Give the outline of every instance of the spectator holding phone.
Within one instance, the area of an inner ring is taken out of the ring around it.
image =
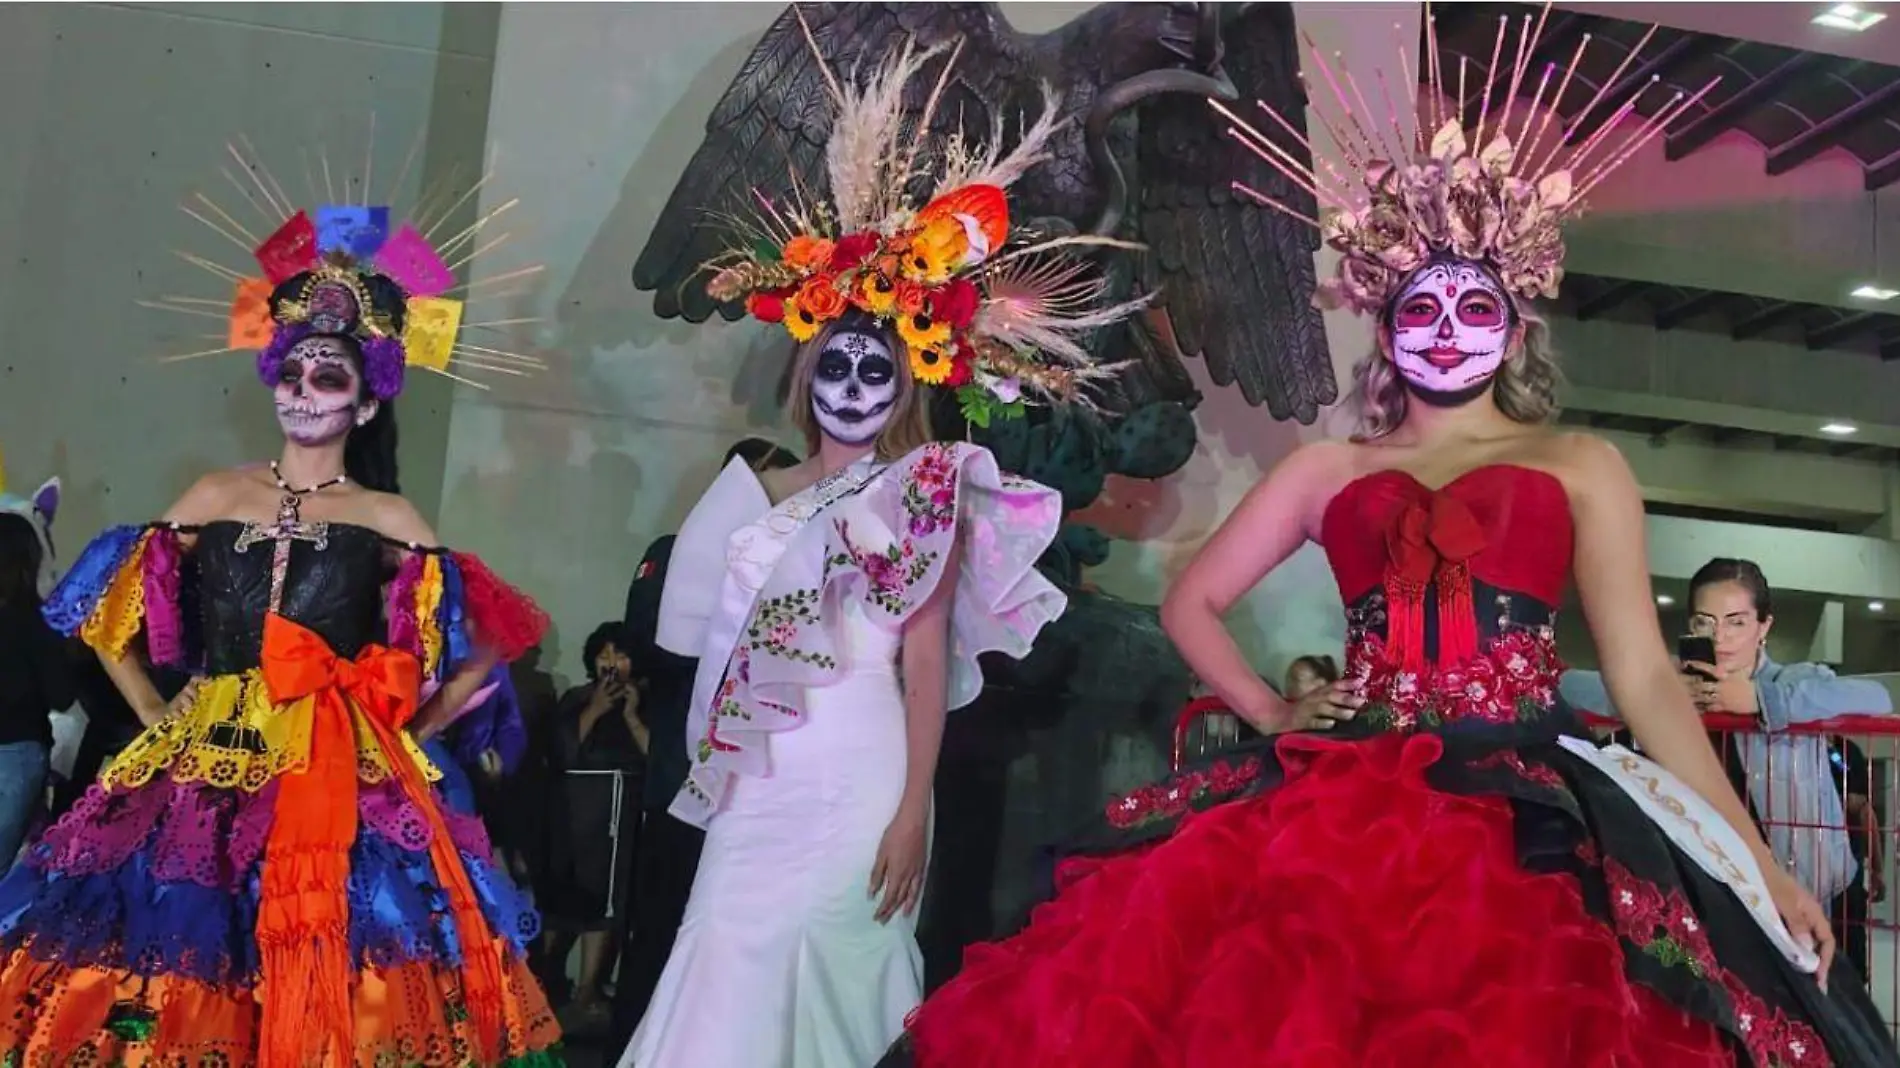
[[[580,944],[580,967],[571,1002],[562,1014],[563,1028],[573,1033],[601,1028],[609,1021],[603,989],[627,916],[639,821],[639,805],[651,735],[640,713],[642,697],[620,621],[600,624],[587,640],[583,651],[590,681],[564,695],[554,718],[551,760],[555,777],[549,824],[549,860],[544,886],[537,889],[545,916],[543,980],[551,992],[559,989],[567,956],[577,939]]]
[[[1753,814],[1763,826],[1772,851],[1821,902],[1838,901],[1856,880],[1859,872],[1849,841],[1841,791],[1836,788],[1826,737],[1818,734],[1789,733],[1790,725],[1819,722],[1847,714],[1892,713],[1892,700],[1884,686],[1869,680],[1839,678],[1826,664],[1812,663],[1777,664],[1767,653],[1767,640],[1773,623],[1771,590],[1758,564],[1743,559],[1715,558],[1690,578],[1690,636],[1707,638],[1713,649],[1713,663],[1692,659],[1681,662],[1682,682],[1699,710],[1759,717],[1759,729],[1739,733],[1727,741],[1731,767],[1742,777]],[[1561,691],[1567,701],[1587,711],[1616,715],[1597,673],[1575,670],[1562,676]]]

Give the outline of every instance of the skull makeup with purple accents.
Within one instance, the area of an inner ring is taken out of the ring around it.
[[[846,446],[860,446],[872,442],[887,424],[898,391],[896,369],[890,346],[876,333],[841,328],[830,335],[817,359],[811,386],[812,407],[816,422],[825,435]]]
[[[355,357],[346,341],[335,336],[313,335],[298,342],[283,359],[273,392],[278,420],[287,439],[301,446],[316,446],[331,443],[347,435],[353,427],[367,422],[375,414],[379,402],[366,395]]]
[[[1393,363],[1413,394],[1429,404],[1458,405],[1481,396],[1494,380],[1509,350],[1516,319],[1510,299],[1496,281],[1478,265],[1461,259],[1429,263],[1408,282],[1393,305],[1389,321],[1389,349]]]

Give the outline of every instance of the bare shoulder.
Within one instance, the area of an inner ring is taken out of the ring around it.
[[[250,469],[237,468],[213,471],[202,476],[193,483],[167,511],[164,517],[167,521],[187,525],[197,525],[231,517],[242,510],[241,505],[255,481],[255,475]]]
[[[1605,439],[1583,432],[1550,433],[1539,444],[1540,457],[1575,496],[1588,496],[1603,492],[1622,492],[1633,484],[1633,477],[1626,459],[1616,447]]]
[[[358,507],[366,518],[365,524],[392,540],[413,545],[433,547],[438,544],[437,536],[429,524],[406,498],[396,494],[364,490],[362,494],[362,502]]]
[[[755,474],[770,501],[775,505],[799,493],[818,480],[822,468],[814,456],[788,468],[770,469]]]
[[[1248,515],[1247,522],[1272,520],[1289,512],[1298,514],[1309,537],[1316,531],[1319,519],[1328,503],[1365,462],[1359,446],[1344,441],[1325,440],[1301,445],[1269,470],[1253,487],[1238,513]]]
[[[1296,449],[1270,470],[1263,481],[1292,483],[1310,492],[1329,497],[1357,474],[1367,463],[1364,447],[1350,442],[1329,439],[1305,444]]]

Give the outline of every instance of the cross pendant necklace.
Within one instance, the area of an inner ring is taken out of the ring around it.
[[[345,473],[301,489],[290,486],[281,474],[278,461],[271,461],[269,471],[282,494],[275,522],[268,526],[254,523],[246,524],[234,547],[237,552],[245,552],[253,545],[267,540],[273,542],[270,600],[270,610],[274,613],[279,610],[289,561],[291,542],[299,540],[310,542],[319,551],[327,547],[329,525],[325,522],[303,523],[299,517],[303,497],[349,482]]]

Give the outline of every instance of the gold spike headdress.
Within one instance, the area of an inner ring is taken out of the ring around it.
[[[1320,118],[1357,182],[1348,180],[1329,162],[1310,164],[1218,102],[1212,105],[1230,123],[1226,132],[1315,199],[1323,212],[1320,221],[1238,182],[1234,191],[1319,229],[1325,243],[1343,256],[1334,277],[1320,283],[1315,299],[1320,306],[1377,315],[1412,272],[1436,256],[1452,256],[1489,265],[1509,292],[1521,299],[1554,297],[1563,276],[1562,224],[1580,214],[1586,194],[1712,90],[1715,80],[1692,95],[1680,92],[1620,140],[1612,134],[1651,87],[1646,85],[1573,146],[1571,132],[1581,127],[1650,38],[1646,35],[1602,84],[1568,129],[1560,127],[1549,142],[1552,113],[1566,91],[1591,40],[1583,36],[1545,111],[1542,107],[1557,65],[1547,64],[1530,103],[1512,129],[1514,107],[1548,10],[1548,2],[1536,19],[1524,14],[1509,68],[1498,67],[1510,34],[1510,16],[1500,16],[1476,126],[1466,130],[1463,108],[1465,69],[1461,59],[1455,103],[1447,106],[1434,22],[1427,6],[1424,78],[1413,80],[1404,47],[1399,56],[1406,84],[1423,84],[1424,98],[1411,101],[1421,134],[1407,136],[1395,112],[1383,125],[1369,110],[1357,78],[1336,59],[1330,64],[1308,37],[1305,42],[1345,121],[1342,125]],[[1313,147],[1288,118],[1262,103],[1259,108],[1314,161]],[[1493,90],[1503,90],[1494,107]]]
[[[329,200],[309,210],[298,208],[244,138],[226,148],[238,170],[222,173],[260,219],[263,237],[200,191],[180,210],[249,254],[249,263],[236,269],[204,256],[180,251],[179,256],[231,287],[222,297],[167,296],[139,303],[149,307],[224,321],[222,347],[164,357],[169,362],[233,352],[256,351],[257,374],[266,385],[275,385],[285,356],[298,341],[315,334],[348,336],[361,348],[364,380],[374,396],[387,401],[401,391],[407,367],[417,367],[485,389],[469,372],[522,376],[545,368],[539,358],[459,340],[463,331],[534,321],[518,319],[481,323],[464,322],[464,296],[475,287],[458,284],[456,273],[505,243],[506,233],[481,241],[481,231],[518,202],[511,199],[456,234],[439,238],[436,233],[486,182],[486,176],[459,193],[441,188],[420,198],[407,221],[370,199],[371,155],[361,176],[342,175],[340,192],[333,185],[327,155],[322,161],[322,187]],[[534,265],[483,279],[483,285],[522,278],[543,269]],[[420,144],[419,136],[394,183],[399,190]],[[311,198],[318,199],[317,180],[310,176]]]
[[[920,116],[904,115],[904,89],[942,48],[919,51],[908,43],[859,86],[823,67],[836,117],[825,151],[830,201],[813,203],[800,188],[791,204],[779,204],[756,192],[751,219],[734,219],[734,248],[709,263],[708,293],[721,302],[743,299],[752,318],[780,325],[800,343],[852,308],[892,326],[905,344],[913,376],[922,384],[956,389],[964,412],[976,424],[1021,413],[1024,401],[1063,402],[1086,400],[1085,385],[1111,371],[1094,364],[1084,346],[1088,333],[1133,315],[1146,301],[1106,302],[1107,282],[1072,253],[1089,246],[1135,247],[1125,242],[1085,236],[1035,241],[1011,229],[1007,191],[1030,168],[1047,158],[1049,140],[1060,129],[1058,93],[1045,84],[1041,114],[1022,130],[1016,147],[1005,155],[1000,118],[986,146],[970,145],[960,135],[930,144],[931,120],[957,58],[952,52]],[[941,165],[931,192],[918,207],[906,193],[925,172],[927,162]]]

